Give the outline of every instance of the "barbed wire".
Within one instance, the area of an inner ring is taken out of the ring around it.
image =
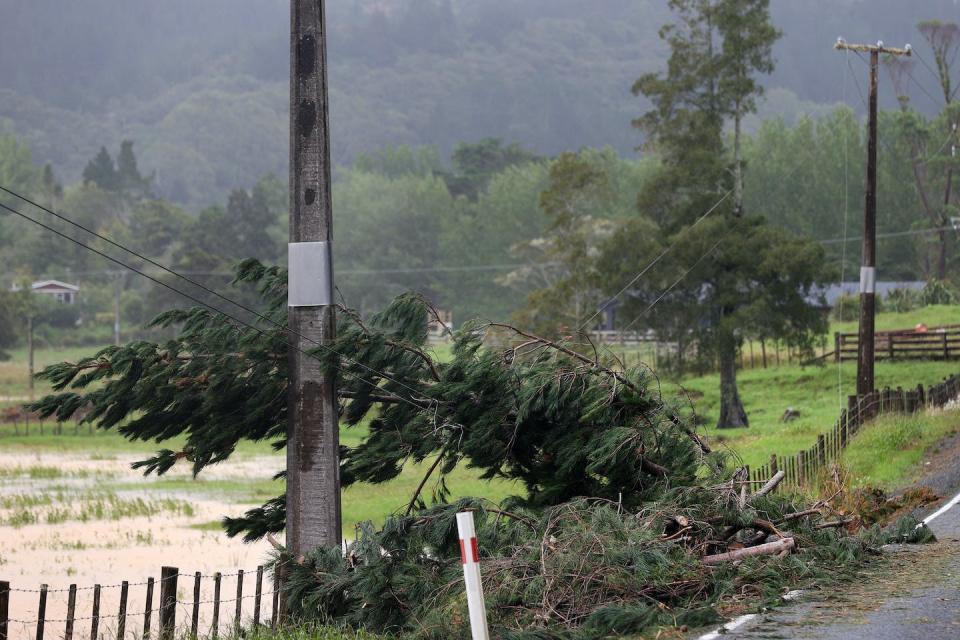
[[[61,623],[90,621],[94,619],[101,620],[108,620],[131,617],[143,617],[149,614],[160,613],[164,607],[159,608],[141,611],[126,611],[122,617],[119,613],[113,614],[102,614],[95,616],[77,616],[70,618],[57,619],[43,618],[42,623],[57,624]],[[188,608],[201,605],[218,603],[222,605],[255,598],[268,598],[268,603],[276,591],[272,590],[258,594],[254,593],[228,599],[215,599],[196,601],[184,601],[176,600],[172,605]],[[10,618],[6,621],[12,624],[35,625],[41,622],[41,619],[23,620]]]
[[[150,584],[150,578],[141,582],[133,582],[110,584],[97,584],[90,586],[74,586],[73,590],[78,592],[85,591],[92,591],[98,587],[102,590],[122,588],[123,586],[132,587],[144,586]],[[48,594],[67,593],[71,591],[71,587],[59,588],[31,589],[11,587],[7,589],[0,590],[0,595],[7,593],[32,593],[39,594],[43,592]],[[239,570],[232,573],[220,573],[220,579],[238,577],[242,571],[244,576],[254,576],[259,569],[269,570],[271,565],[259,565],[251,569]],[[153,578],[154,584],[159,585],[165,580],[182,577],[193,579],[197,577],[195,573],[177,573],[176,575],[165,578]],[[201,579],[215,579],[217,574],[200,574]]]

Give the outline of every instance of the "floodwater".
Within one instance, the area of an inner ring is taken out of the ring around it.
[[[177,627],[189,628],[194,598],[194,572],[201,572],[200,635],[208,635],[213,615],[214,573],[222,572],[219,620],[221,636],[233,626],[237,611],[238,570],[244,570],[240,614],[243,624],[249,624],[254,616],[256,567],[269,562],[272,548],[268,541],[246,544],[210,527],[225,515],[239,515],[256,504],[231,502],[222,495],[205,494],[202,490],[159,490],[154,481],[129,468],[136,456],[92,460],[90,453],[0,453],[0,581],[10,582],[10,640],[35,638],[41,585],[49,585],[45,616],[45,638],[63,638],[66,626],[68,589],[72,583],[77,586],[74,638],[90,637],[94,584],[103,584],[101,591],[99,637],[116,637],[122,581],[129,581],[125,636],[141,636],[147,608],[147,578],[159,580],[162,565],[176,567],[181,575],[177,582]],[[203,474],[209,479],[234,480],[261,476],[283,464],[281,458],[266,456],[225,463]],[[272,577],[268,569],[264,575],[260,619],[268,621],[272,612]],[[150,625],[157,630],[160,590],[157,584],[152,595]]]

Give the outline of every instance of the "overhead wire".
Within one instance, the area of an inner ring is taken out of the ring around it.
[[[264,330],[169,284],[149,274],[75,238],[55,228],[45,224],[1,202],[1,208],[45,229],[165,288],[197,304],[233,321],[232,327],[236,330],[240,329],[238,324],[263,336],[268,336]],[[378,371],[327,346],[316,341],[300,336],[327,352],[342,358],[361,367],[376,376],[392,382],[417,395],[418,391],[392,378],[383,372]],[[335,364],[334,367],[375,389],[380,389],[379,385],[356,374],[351,374]],[[423,405],[397,394],[392,394],[398,399],[418,409],[425,409]],[[256,312],[253,312],[258,316],[294,335],[300,335],[273,320]],[[287,342],[288,347],[303,355],[316,359],[316,356]],[[233,303],[242,308],[247,308],[239,303]],[[66,219],[58,214],[57,218]],[[230,301],[223,296],[216,294],[220,297]]]
[[[674,248],[675,244],[670,244],[612,297],[605,301],[608,303],[617,300],[635,284]],[[694,228],[715,211],[733,192],[732,188],[726,192],[720,199],[703,213],[689,228]],[[577,333],[583,330],[587,325],[604,311],[603,306],[585,321],[578,326]]]
[[[956,230],[955,226],[943,226],[937,227],[896,232],[877,233],[877,239],[887,239],[889,238],[936,233],[943,231]],[[862,240],[862,236],[854,236],[847,238],[836,238],[819,240],[815,241],[822,244],[837,244],[858,241]]]
[[[296,337],[309,342],[329,353],[333,354],[361,367],[373,375],[381,377],[402,387],[415,394],[417,390],[344,354],[338,352],[328,346],[301,334],[269,317],[242,303],[236,301],[216,291],[197,281],[115,241],[110,238],[0,184],[0,190],[21,200],[92,236],[97,238],[155,267],[163,272],[181,279],[202,290],[257,317]],[[153,277],[141,270],[135,269],[91,247],[86,247],[123,267],[192,300],[193,301],[233,319],[239,321],[236,317],[232,316]],[[46,228],[71,241],[75,241],[72,237],[61,233],[50,227]],[[36,222],[19,212],[15,212],[21,217]],[[247,327],[256,328],[251,325],[244,323]]]
[[[722,243],[724,239],[721,237],[712,247],[705,252],[687,269],[642,312],[621,331],[625,332],[630,330],[641,318],[645,316],[654,308],[708,256],[712,254]]]

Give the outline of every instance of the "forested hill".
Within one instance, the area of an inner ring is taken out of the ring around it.
[[[285,172],[287,143],[288,0],[29,0],[5,0],[0,17],[0,133],[14,133],[32,148],[36,161],[52,163],[61,180],[73,181],[102,144],[114,149],[124,137],[136,140],[142,168],[155,173],[158,194],[193,207],[219,200],[229,188],[249,186],[267,172]],[[645,106],[629,92],[638,75],[662,67],[665,51],[656,34],[669,15],[666,0],[328,0],[334,161],[349,164],[360,152],[395,144],[433,144],[446,153],[457,143],[492,136],[517,142],[542,155],[584,146],[611,145],[626,155],[640,142],[628,124]],[[851,41],[917,42],[916,18],[956,18],[957,0],[773,0],[773,18],[785,35],[776,48],[777,66],[762,113],[787,116],[841,100],[843,58],[830,47],[839,34]],[[850,86],[847,101],[858,106],[855,88]],[[917,79],[932,82],[926,72]]]

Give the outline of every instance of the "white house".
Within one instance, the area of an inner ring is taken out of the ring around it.
[[[31,290],[35,293],[50,296],[60,302],[68,304],[75,304],[80,290],[79,286],[74,285],[55,280],[45,280],[32,283]],[[20,289],[19,284],[14,284],[11,290],[16,291]]]

